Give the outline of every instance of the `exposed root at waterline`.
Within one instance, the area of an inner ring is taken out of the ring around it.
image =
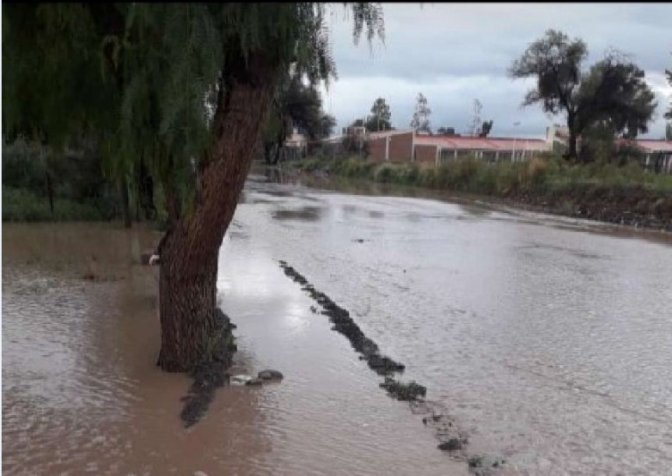
[[[215,311],[217,342],[210,351],[210,355],[192,369],[190,375],[194,381],[187,395],[181,399],[185,403],[180,416],[186,428],[194,425],[202,418],[214,397],[216,389],[225,385],[228,381],[227,369],[231,366],[233,355],[237,350],[232,332],[236,327],[218,307]]]

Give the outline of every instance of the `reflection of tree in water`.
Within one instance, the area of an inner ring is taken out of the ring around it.
[[[273,219],[280,220],[316,221],[321,220],[323,208],[307,206],[296,210],[275,210],[272,215]]]
[[[459,206],[463,211],[469,215],[481,216],[485,216],[489,215],[493,212],[486,208],[481,206],[464,204],[460,204]]]
[[[295,172],[291,172],[287,170],[280,167],[267,167],[265,170],[265,175],[269,183],[286,184],[291,184],[293,185],[299,183],[298,176]]]

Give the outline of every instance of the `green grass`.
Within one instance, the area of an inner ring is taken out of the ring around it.
[[[615,188],[642,187],[653,192],[672,193],[672,175],[650,173],[636,163],[630,163],[621,167],[612,164],[596,163],[584,165],[571,164],[549,154],[526,161],[490,163],[473,158],[459,159],[440,166],[421,166],[417,164],[372,163],[360,158],[351,158],[336,160],[309,158],[294,165],[299,169],[308,172],[323,170],[344,177],[369,179],[374,182],[416,186],[427,188],[486,195],[506,196],[518,193],[531,192],[542,195],[568,189],[581,189],[587,187]]]
[[[67,199],[57,198],[54,202],[54,217],[50,214],[48,200],[28,190],[2,186],[2,220],[10,222],[63,221],[101,221],[107,219],[95,205],[78,203]]]

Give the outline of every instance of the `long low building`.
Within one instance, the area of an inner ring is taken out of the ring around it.
[[[630,141],[622,141],[623,144],[632,144],[641,150],[644,155],[644,164],[646,168],[653,169],[660,172],[672,173],[672,141],[649,139],[637,139]]]
[[[419,133],[412,129],[407,129],[368,133],[362,128],[343,129],[344,135],[311,142],[295,129],[286,142],[286,147],[301,152],[295,156],[304,156],[311,153],[311,147],[329,148],[331,156],[335,156],[346,138],[355,138],[359,150],[363,150],[365,142],[368,160],[379,162],[387,161],[396,163],[413,162],[439,165],[457,159],[469,156],[489,161],[515,161],[527,159],[539,153],[562,149],[567,146],[568,133],[566,127],[552,126],[547,128],[545,139],[525,137],[487,137],[452,135],[432,135]],[[643,166],[658,172],[672,173],[672,141],[651,139],[636,139],[627,141],[622,139],[616,142],[618,146],[634,145],[643,153]]]
[[[439,165],[450,160],[470,156],[494,161],[501,160],[520,160],[531,157],[535,153],[552,150],[552,143],[545,140],[530,138],[486,138],[471,136],[434,136],[418,134],[412,129],[406,129],[369,134],[368,154],[369,160],[378,161],[432,163]]]
[[[539,153],[553,151],[556,145],[566,146],[566,128],[552,126],[547,129],[545,139],[522,137],[509,137],[441,136],[418,133],[413,129],[395,130],[368,134],[368,160],[379,162],[413,162],[439,165],[449,161],[469,156],[490,161],[515,161],[527,159]],[[654,168],[658,171],[672,172],[672,141],[649,139],[636,139],[628,142],[641,150],[644,155],[644,165],[649,168]]]

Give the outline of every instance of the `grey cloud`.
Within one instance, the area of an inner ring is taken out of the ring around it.
[[[600,57],[607,48],[614,47],[633,54],[635,59],[644,69],[659,70],[670,63],[672,48],[672,34],[666,25],[651,23],[650,19],[640,23],[639,18],[633,18],[634,12],[640,12],[642,8],[633,9],[626,5],[475,5],[459,5],[451,4],[429,5],[422,9],[417,5],[385,5],[386,29],[385,47],[375,42],[373,59],[366,44],[353,47],[350,22],[340,20],[332,23],[335,56],[341,76],[365,76],[378,74],[406,78],[428,78],[448,74],[505,74],[506,69],[514,59],[520,56],[529,43],[540,37],[549,27],[563,30],[571,37],[579,37],[588,43],[591,62]],[[651,5],[647,16],[672,18],[672,5]]]
[[[331,24],[333,48],[340,79],[332,86],[331,97],[325,101],[337,118],[339,127],[367,114],[374,99],[379,96],[385,97],[391,106],[395,127],[406,127],[410,120],[416,95],[422,90],[433,109],[432,122],[435,127],[443,125],[464,129],[469,120],[474,97],[483,102],[483,116],[495,120],[494,134],[542,134],[547,124],[563,121],[560,116],[550,121],[537,106],[520,110],[519,106],[529,85],[506,78],[506,68],[524,51],[528,44],[543,35],[548,28],[560,29],[572,37],[580,37],[587,43],[590,53],[588,65],[600,57],[607,48],[614,47],[631,54],[635,62],[646,71],[659,99],[658,119],[651,127],[652,135],[658,137],[663,127],[662,113],[670,102],[666,95],[672,92],[662,77],[663,69],[672,67],[672,36],[668,24],[672,16],[671,4],[434,4],[420,8],[418,4],[384,4],[386,37],[384,48],[377,40],[370,49],[364,39],[358,47],[353,45],[351,24],[337,8]],[[522,123],[516,129],[512,125],[516,120]]]

